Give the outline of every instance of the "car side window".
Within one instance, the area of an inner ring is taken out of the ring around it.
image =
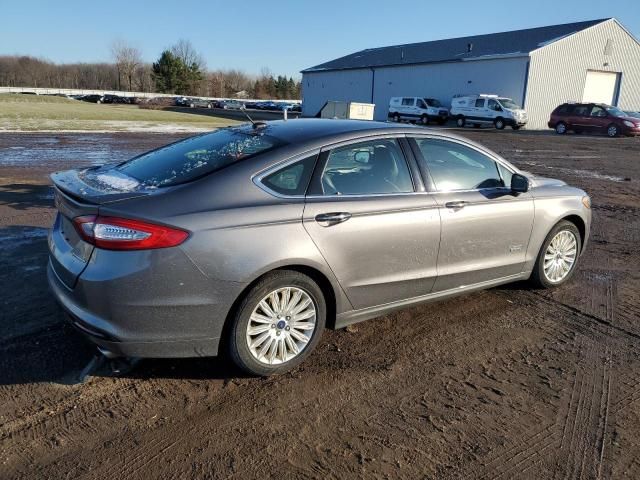
[[[303,196],[306,192],[315,165],[316,155],[314,155],[288,165],[268,175],[262,179],[262,184],[271,190],[282,195],[293,196]]]
[[[329,153],[321,178],[322,190],[324,195],[359,195],[404,193],[413,192],[414,188],[408,166],[397,140],[393,139],[379,139],[336,148]]]
[[[402,101],[402,105],[405,106],[413,106],[414,104],[414,98],[403,98]]]
[[[586,105],[578,105],[574,107],[573,115],[576,116],[589,116],[590,108],[590,106]]]
[[[416,142],[421,152],[437,191],[473,190],[487,188],[497,188],[505,186],[500,176],[497,163],[487,156],[476,150],[461,144],[445,140],[435,139],[424,139],[417,138]]]
[[[488,101],[488,107],[490,110],[499,111],[501,110],[501,108],[498,103],[497,101],[491,99],[489,100]]]
[[[427,105],[425,103],[422,99],[418,99],[417,102],[417,106],[422,109],[427,109]]]
[[[591,112],[591,116],[594,117],[606,117],[607,113],[605,109],[597,105],[592,108]]]
[[[485,104],[485,99],[479,98],[480,99],[476,99],[475,103],[475,107],[478,108],[484,108]]]

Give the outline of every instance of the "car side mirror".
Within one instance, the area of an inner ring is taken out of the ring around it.
[[[529,183],[528,179],[524,176],[517,173],[513,173],[511,180],[511,191],[514,193],[524,193],[528,191],[529,187]]]

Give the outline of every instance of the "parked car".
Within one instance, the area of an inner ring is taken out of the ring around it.
[[[221,102],[223,110],[224,109],[238,110],[243,108],[244,104],[241,102],[233,100],[226,100]]]
[[[510,98],[500,97],[496,95],[490,95],[482,94],[480,95],[461,95],[455,96],[452,100],[450,114],[456,121],[457,126],[461,128],[467,124],[471,124],[475,127],[479,127],[484,124],[493,124],[497,129],[501,130],[510,125],[515,131],[526,125],[527,121],[527,115],[525,110]]]
[[[442,126],[447,121],[449,114],[449,110],[442,106],[438,100],[432,98],[412,97],[394,97],[390,98],[388,117],[397,122],[404,120],[419,121],[424,124],[428,124],[431,121],[435,121]]]
[[[568,130],[578,134],[583,133],[597,133],[606,134],[610,137],[616,137],[620,135],[640,135],[640,119],[632,116],[616,107],[604,104],[586,103],[564,103],[556,108],[552,113],[548,124],[549,128],[553,128],[558,134],[565,134]]]
[[[107,104],[129,104],[130,102],[129,98],[111,94],[105,94],[102,99],[101,102]]]
[[[78,98],[81,100],[87,102],[99,104],[103,103],[104,96],[96,94],[91,94],[93,95],[84,95]]]
[[[214,356],[224,344],[242,369],[259,376],[282,372],[299,364],[315,348],[325,327],[339,328],[405,307],[529,278],[540,287],[557,287],[572,278],[587,243],[591,221],[590,200],[586,193],[561,181],[528,175],[485,147],[449,133],[390,123],[316,119],[301,119],[230,127],[180,141],[117,164],[53,173],[55,205],[58,211],[49,239],[48,280],[54,294],[69,315],[70,322],[110,356],[157,357]]]

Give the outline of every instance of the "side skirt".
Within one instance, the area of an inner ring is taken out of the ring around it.
[[[349,325],[385,315],[395,311],[425,303],[442,300],[468,293],[493,287],[504,284],[529,279],[531,272],[521,273],[483,282],[419,296],[408,299],[358,310],[352,310],[338,314],[335,323],[335,329],[343,328]]]

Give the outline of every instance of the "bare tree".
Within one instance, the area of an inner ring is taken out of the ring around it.
[[[124,77],[127,81],[129,91],[133,90],[133,80],[137,69],[142,62],[141,54],[139,50],[120,39],[113,42],[111,46],[111,53],[118,71],[118,83],[119,89],[122,89],[121,82],[121,78]]]
[[[206,63],[202,55],[198,52],[190,41],[185,39],[180,39],[176,44],[171,47],[171,53],[180,59],[188,67],[195,67],[201,71],[206,71]]]

